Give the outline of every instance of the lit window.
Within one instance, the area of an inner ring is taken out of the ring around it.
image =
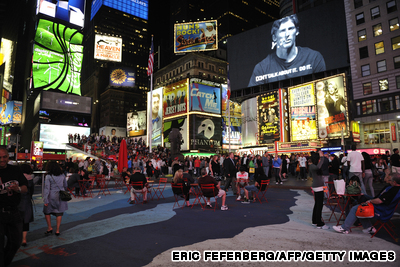
[[[384,45],[383,41],[381,42],[375,43],[375,53],[376,55],[384,53]]]
[[[399,22],[398,18],[394,18],[394,19],[389,20],[389,25],[390,31],[394,31],[399,29]]]
[[[380,17],[380,13],[379,6],[372,8],[371,11],[371,18],[372,20]]]
[[[358,32],[358,40],[359,42],[364,41],[367,39],[366,32],[366,30],[364,29],[359,31]]]
[[[378,81],[379,83],[379,90],[382,91],[387,91],[389,89],[388,84],[388,79],[382,79]]]
[[[373,26],[373,31],[374,37],[378,36],[382,34],[382,24],[380,23],[378,24]]]
[[[395,37],[391,39],[392,43],[392,49],[395,50],[396,50],[400,48],[400,36],[396,36],[398,37]]]
[[[361,66],[362,75],[363,77],[365,76],[369,76],[370,74],[370,65],[369,64]]]
[[[364,95],[367,95],[372,94],[372,83],[370,82],[366,83],[364,83],[363,86],[363,91]]]
[[[377,64],[377,72],[380,73],[378,72],[383,72],[387,70],[386,65],[386,60],[381,60],[383,61],[378,61]]]

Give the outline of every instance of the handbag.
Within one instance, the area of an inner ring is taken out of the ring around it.
[[[346,185],[344,180],[342,179],[340,180],[334,180],[334,185],[336,192],[338,195],[342,195],[345,194]]]
[[[360,204],[357,209],[356,213],[356,217],[359,218],[373,218],[374,216],[374,208],[373,204],[369,202],[365,202],[365,203]]]
[[[51,176],[52,178],[56,185],[57,185],[58,189],[60,189],[59,193],[59,196],[61,201],[65,201],[67,202],[71,200],[72,200],[71,194],[67,191],[63,190],[61,190],[58,185],[55,181],[52,175]]]

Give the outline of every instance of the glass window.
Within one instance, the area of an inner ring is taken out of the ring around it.
[[[357,115],[361,115],[361,103],[359,102],[356,103],[357,111]]]
[[[396,36],[398,37],[395,37],[391,39],[392,41],[392,49],[395,50],[399,49],[400,47],[400,36]]]
[[[394,57],[394,65],[395,69],[396,69],[400,68],[400,56],[396,56],[398,57]]]
[[[365,22],[364,14],[362,13],[360,13],[356,15],[356,25],[357,25],[361,24]]]
[[[382,30],[382,24],[380,23],[373,26],[373,31],[374,37],[381,35],[383,31]]]
[[[400,96],[398,95],[395,96],[396,109],[400,109]],[[400,77],[399,75],[398,77]]]
[[[388,86],[388,80],[387,78],[385,79],[381,79],[378,81],[379,85],[379,89],[382,93],[382,91],[387,91],[389,89]]]
[[[381,42],[375,43],[375,53],[376,55],[384,53],[384,44],[382,40]]]
[[[397,11],[397,7],[396,2],[397,1],[393,0],[391,1],[390,1],[386,3],[387,9],[387,13],[391,13],[392,12]]]
[[[400,89],[400,76],[397,76],[395,77],[396,81],[396,88],[399,89]]]
[[[364,95],[367,95],[372,94],[372,83],[370,82],[366,83],[364,83],[363,86],[363,91]]]
[[[386,60],[381,60],[383,61],[378,61],[377,64],[377,72],[380,73],[378,72],[383,72],[387,70],[386,65]]]
[[[354,0],[354,8],[358,8],[362,6],[363,6],[363,0]]]
[[[358,40],[359,42],[364,41],[367,39],[366,32],[366,30],[364,29],[359,31],[358,32]]]
[[[394,18],[394,19],[389,20],[390,31],[394,31],[399,29],[399,22],[398,18]]]
[[[369,54],[368,56],[368,47],[367,46],[359,48],[360,59],[367,58],[368,58]]]
[[[372,20],[380,17],[380,13],[379,6],[372,8],[371,11],[371,18]]]
[[[369,64],[361,66],[362,75],[363,77],[365,76],[369,76],[370,74],[370,65]]]

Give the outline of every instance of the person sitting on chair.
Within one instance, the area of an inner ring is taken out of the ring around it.
[[[389,176],[391,176],[390,186],[387,187],[376,197],[366,201],[373,204],[375,216],[374,217],[384,221],[388,220],[392,217],[396,207],[400,200],[400,173],[393,173]],[[359,205],[357,205],[352,208],[347,216],[345,221],[343,225],[339,226],[333,226],[333,229],[338,232],[348,234],[352,225],[354,224],[357,219],[356,215],[357,209]],[[377,231],[372,225],[369,219],[365,219],[359,218],[360,222],[361,222],[364,229],[363,233],[373,234]]]
[[[237,185],[237,190],[238,194],[237,201],[240,201],[241,199],[241,195],[240,193],[242,188],[244,189],[245,195],[247,195],[249,194],[245,192],[247,191],[244,187],[248,185],[249,177],[248,173],[246,171],[246,167],[242,165],[239,168],[239,172],[237,172],[236,176],[237,182],[236,187]],[[245,200],[249,198],[245,197]],[[238,180],[241,179],[241,181]]]
[[[255,184],[253,185],[249,185],[245,186],[245,199],[242,203],[246,204],[249,203],[249,192],[251,192],[252,196],[250,197],[256,201],[255,194],[257,194],[259,192],[262,180],[263,181],[267,181],[269,180],[265,173],[261,173],[256,179]],[[268,185],[263,185],[261,189],[261,191],[265,191],[267,186]]]
[[[143,195],[143,203],[146,204],[147,202],[147,187],[148,185],[147,180],[144,174],[140,173],[140,171],[141,171],[139,167],[135,167],[134,169],[134,173],[132,174],[130,178],[129,183],[138,182],[143,182],[143,187],[137,186],[133,186],[132,185],[130,195],[131,193],[131,200],[129,204],[134,204],[135,202],[136,193],[142,193]]]
[[[207,198],[207,206],[211,208],[212,208],[212,206],[210,202],[210,197],[221,197],[222,199],[222,203],[221,210],[228,210],[228,208],[225,204],[226,198],[226,192],[220,188],[220,186],[218,182],[211,176],[207,175],[207,171],[206,168],[202,168],[200,172],[202,176],[199,178],[198,183],[201,188],[201,184],[214,184],[214,194],[213,196],[213,192],[203,191],[203,195]]]
[[[173,188],[173,193],[180,196],[184,197],[186,202],[186,206],[189,207],[190,205],[189,201],[190,193],[189,195],[190,187],[189,182],[185,182],[183,175],[184,174],[182,169],[180,169],[175,172],[175,174],[173,180],[174,185],[181,184],[182,184],[183,192],[179,189],[175,188]]]

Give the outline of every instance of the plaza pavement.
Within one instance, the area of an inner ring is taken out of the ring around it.
[[[151,201],[147,204],[130,205],[128,201],[129,195],[120,190],[110,189],[111,195],[102,195],[88,199],[74,199],[68,203],[69,208],[63,217],[60,237],[53,235],[45,237],[44,233],[47,229],[42,211],[43,205],[40,194],[35,194],[35,221],[31,223],[28,235],[28,246],[19,250],[11,266],[58,266],[62,267],[99,266],[264,266],[314,266],[322,264],[326,266],[400,266],[400,246],[383,231],[373,238],[362,232],[360,227],[354,228],[352,233],[347,235],[334,232],[333,229],[323,230],[311,226],[311,213],[314,202],[310,189],[311,181],[298,181],[292,178],[282,185],[272,183],[267,192],[268,203],[259,203],[243,204],[237,201],[229,190],[227,199],[228,211],[203,210],[198,206],[173,209],[174,199],[169,185],[164,192],[165,200]],[[298,250],[302,251],[333,250],[349,251],[354,250],[364,250],[368,251],[391,250],[396,253],[396,261],[383,263],[378,262],[360,263],[349,262],[346,255],[343,262],[275,262],[271,263],[261,262],[206,262],[202,259],[197,262],[172,262],[170,253],[174,250],[202,251],[207,250],[252,250],[277,251]],[[400,236],[400,223],[399,208],[392,220],[397,227],[396,232]],[[324,206],[323,217],[329,226],[337,225],[333,221],[327,222],[331,212]],[[55,230],[55,218],[51,221]]]

